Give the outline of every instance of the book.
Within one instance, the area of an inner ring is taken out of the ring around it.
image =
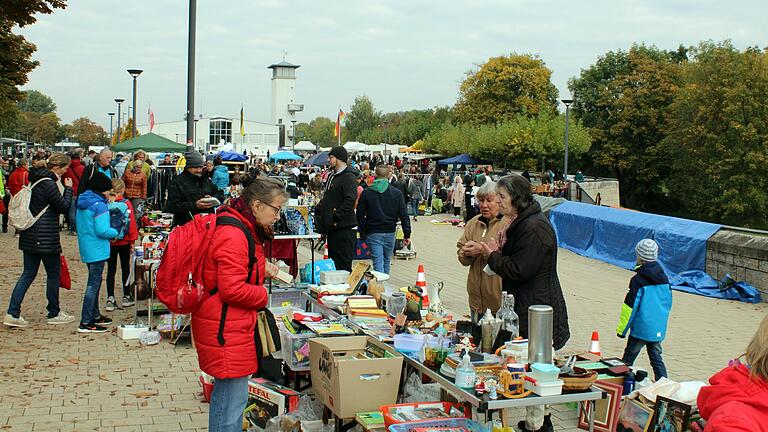
[[[367,412],[357,413],[355,419],[357,422],[359,424],[365,429],[384,428],[385,425],[382,413],[375,410],[375,412]]]

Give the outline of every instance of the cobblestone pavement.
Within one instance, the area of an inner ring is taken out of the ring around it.
[[[208,405],[202,402],[195,352],[187,342],[175,347],[163,340],[160,345],[143,348],[136,341],[124,342],[114,334],[82,335],[76,332],[76,323],[55,327],[45,323],[44,275],[41,267],[41,273],[31,287],[22,307],[22,315],[32,323],[28,329],[0,329],[0,430],[25,431],[206,431]],[[758,322],[768,311],[766,304],[750,305],[676,293],[668,338],[664,344],[666,362],[671,378],[678,380],[705,380],[733,357],[742,353]],[[587,347],[592,330],[600,331],[603,354],[621,356],[625,341],[615,337],[615,326],[631,272],[560,250],[559,272],[568,305],[572,337],[567,348],[580,349]],[[432,225],[423,217],[415,224],[414,243],[418,251],[418,258],[408,261],[393,260],[393,285],[403,285],[415,282],[417,264],[424,263],[428,282],[446,281],[443,300],[450,310],[466,311],[465,270],[455,259],[455,242],[462,232],[457,227]],[[61,291],[61,309],[79,317],[87,271],[77,256],[76,238],[63,235],[62,240],[73,276],[73,291]],[[12,235],[0,233],[0,302],[6,309],[11,291],[21,271],[21,254]],[[576,412],[563,406],[553,407],[553,420],[557,431],[576,431]],[[111,314],[116,324],[131,320],[132,308]],[[649,368],[646,354],[641,354],[637,365]],[[514,411],[508,414],[516,421],[522,413]],[[310,254],[302,249],[299,256],[305,258]]]

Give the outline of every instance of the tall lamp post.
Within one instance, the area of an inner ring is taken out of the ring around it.
[[[137,77],[144,71],[139,69],[128,69],[127,72],[132,76],[133,80],[133,106],[132,115],[133,119],[132,138],[135,138],[137,135],[137,122],[136,113],[137,103],[136,105],[137,99]]]
[[[569,124],[569,113],[570,105],[575,101],[572,99],[562,99],[561,101],[566,107],[565,121],[564,142],[564,170],[563,177],[567,182],[568,176],[568,160],[569,154],[568,150]]]
[[[119,141],[121,133],[121,123],[122,118],[121,113],[121,105],[124,101],[125,100],[121,98],[118,98],[114,99],[117,104],[118,109],[117,110],[117,121],[118,141]]]
[[[108,112],[108,114],[110,118],[110,135],[109,133],[110,143],[113,137],[113,121],[115,113],[116,112]]]
[[[297,121],[295,120],[291,120],[292,126],[292,136],[293,134],[292,141],[292,152],[295,151],[296,137],[296,125]]]
[[[383,121],[384,131],[384,158],[383,158],[386,163],[389,159],[387,153],[388,134],[387,127],[389,122],[386,120]]]
[[[186,135],[187,149],[191,151],[195,149],[195,116],[194,112],[195,84],[195,53],[196,49],[195,45],[196,35],[196,0],[189,0],[189,14],[188,37],[188,51],[187,74],[187,96],[186,119]]]

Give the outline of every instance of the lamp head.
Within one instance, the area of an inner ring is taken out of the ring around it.
[[[116,114],[113,112],[108,112],[109,117],[110,116],[114,116]]]
[[[128,69],[127,72],[134,78],[138,77],[143,71],[144,70],[136,69]]]
[[[573,103],[575,101],[572,99],[562,99],[561,102],[565,104],[567,106]]]
[[[118,98],[114,99],[115,102],[119,104],[123,103],[124,101],[125,100],[121,98]]]

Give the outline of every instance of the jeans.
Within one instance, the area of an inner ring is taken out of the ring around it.
[[[209,411],[209,432],[242,432],[242,427],[243,412],[246,407],[248,396],[248,384],[250,376],[236,378],[215,378],[214,388],[211,397]]]
[[[119,259],[121,270],[122,291],[124,295],[129,296],[131,295],[130,289],[126,286],[130,272],[130,245],[121,245],[119,246],[111,246],[111,250],[110,257],[107,263],[107,275],[106,279],[107,297],[114,297],[115,287],[115,278],[117,270],[117,263]]]
[[[76,221],[77,199],[75,195],[71,201],[71,202],[68,214],[68,224],[70,233],[74,233],[77,232],[76,227]]]
[[[419,206],[421,199],[419,198],[411,198],[410,204],[411,204],[412,213],[415,219],[419,214]]]
[[[102,280],[102,276],[106,260],[87,264],[88,270],[88,277],[83,302],[81,324],[92,324],[101,316],[98,305],[99,303],[99,292]]]
[[[375,271],[390,274],[390,267],[391,257],[394,251],[395,237],[395,232],[391,233],[371,233],[367,235],[366,242],[370,251],[373,263],[373,267]]]
[[[667,371],[662,358],[662,349],[661,342],[650,342],[642,340],[629,336],[622,360],[625,363],[631,366],[634,362],[639,354],[643,346],[645,345],[651,365],[653,369],[656,382],[662,377],[667,377]]]
[[[46,284],[46,289],[48,318],[52,318],[58,316],[60,311],[59,300],[59,282],[61,266],[60,254],[38,254],[26,251],[23,251],[23,270],[16,285],[15,286],[12,293],[7,313],[16,318],[20,317],[21,309],[21,305],[28,289],[36,277],[39,269],[40,263],[42,261],[47,275]]]

